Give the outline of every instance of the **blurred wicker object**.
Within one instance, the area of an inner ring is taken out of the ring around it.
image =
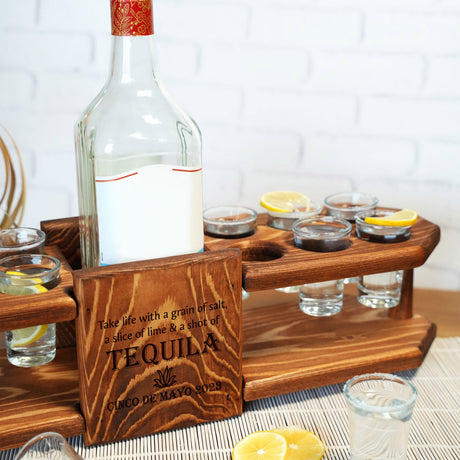
[[[0,228],[5,228],[16,227],[20,225],[25,211],[26,191],[26,187],[24,169],[22,159],[17,145],[13,138],[6,128],[0,124],[0,145],[1,157],[3,160],[3,165],[0,161]]]

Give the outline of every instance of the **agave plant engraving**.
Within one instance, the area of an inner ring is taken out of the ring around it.
[[[166,367],[164,371],[158,370],[157,372],[158,376],[159,377],[154,379],[154,386],[160,388],[164,388],[169,387],[176,383],[176,375],[172,374],[172,368],[168,367]]]

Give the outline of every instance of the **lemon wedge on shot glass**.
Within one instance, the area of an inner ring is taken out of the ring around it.
[[[278,212],[310,211],[310,198],[302,193],[294,191],[273,191],[265,193],[261,196],[260,201],[261,206],[271,211]]]
[[[413,225],[417,221],[418,215],[416,211],[409,209],[403,209],[401,210],[383,217],[377,217],[369,216],[365,217],[364,222],[370,224],[374,225],[389,226],[409,226]]]
[[[26,346],[38,340],[46,333],[48,326],[47,324],[44,325],[32,326],[24,328],[12,330],[11,332],[13,336],[11,342],[11,346],[14,347]],[[49,290],[41,284],[42,280],[38,278],[33,280],[38,284],[30,285],[8,285],[0,284],[0,292],[11,295],[28,295],[42,293]],[[7,271],[7,275],[24,276],[26,274],[17,271]]]

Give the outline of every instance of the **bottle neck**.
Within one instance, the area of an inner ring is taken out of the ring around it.
[[[111,83],[128,85],[133,84],[139,85],[148,84],[152,84],[155,80],[154,45],[153,35],[147,35],[143,36],[112,36],[112,61],[110,73],[110,79]]]
[[[110,75],[110,84],[120,84],[127,85],[134,84],[139,88],[145,85],[151,85],[155,82],[154,65],[153,36],[154,31],[153,26],[152,0],[111,0],[112,49],[112,63]]]

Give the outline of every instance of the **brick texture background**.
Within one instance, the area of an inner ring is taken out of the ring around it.
[[[317,200],[337,191],[359,190],[376,193],[382,205],[413,208],[442,227],[442,241],[425,266],[415,270],[415,285],[460,290],[460,69],[460,0],[154,0],[155,25],[159,76],[176,99],[195,117],[202,131],[206,206],[237,203],[260,209],[258,202],[262,192],[277,189],[297,189]],[[77,215],[77,206],[73,133],[74,122],[105,82],[110,56],[109,0],[23,0],[3,2],[0,17],[0,122],[10,130],[21,150],[27,171],[28,199],[24,224],[38,225],[39,220]]]

